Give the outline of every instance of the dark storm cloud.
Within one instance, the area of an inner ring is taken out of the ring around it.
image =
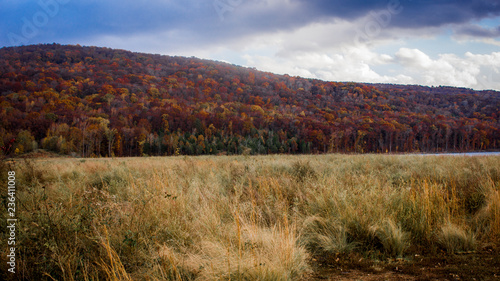
[[[463,35],[475,37],[486,38],[493,38],[500,37],[500,26],[495,28],[485,28],[481,26],[477,25],[469,25],[460,28],[454,32],[458,35]]]
[[[374,12],[384,11],[393,7],[402,11],[391,16],[390,27],[413,28],[438,27],[448,24],[460,24],[500,15],[500,0],[490,1],[477,0],[467,1],[386,0],[382,1],[350,0],[182,0],[112,0],[108,1],[86,0],[3,0],[0,6],[0,45],[31,44],[41,42],[61,42],[106,36],[128,36],[136,34],[151,34],[169,31],[185,32],[191,38],[198,38],[200,42],[219,41],[264,32],[294,29],[315,22],[328,21],[336,19],[354,20]],[[462,31],[479,36],[497,36],[499,31],[475,30],[470,29]]]
[[[392,26],[407,28],[437,27],[448,24],[466,23],[472,20],[476,20],[500,15],[500,0],[491,1],[477,0],[468,1],[464,0],[451,1],[449,0],[438,0],[434,1],[422,0],[398,0],[376,1],[356,0],[352,1],[344,0],[314,0],[310,1],[302,0],[295,0],[300,2],[307,3],[313,12],[324,17],[339,17],[345,19],[351,19],[366,15],[373,11],[387,10],[390,5],[402,7],[402,12],[393,18]]]

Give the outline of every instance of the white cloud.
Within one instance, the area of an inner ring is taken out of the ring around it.
[[[412,79],[408,76],[404,75],[389,76],[379,74],[371,68],[377,65],[384,65],[392,62],[393,58],[388,55],[382,54],[378,54],[365,47],[351,48],[332,52],[318,52],[312,51],[294,52],[293,54],[269,56],[254,55],[248,54],[244,56],[247,65],[251,65],[263,70],[284,74],[294,75],[332,81],[348,81],[369,82],[392,83],[411,83]]]
[[[402,65],[407,73],[410,73],[417,83],[427,85],[445,85],[463,87],[468,87],[476,89],[500,89],[500,80],[495,81],[494,75],[498,75],[500,64],[500,53],[494,53],[487,55],[479,55],[468,52],[462,57],[452,54],[441,54],[438,59],[432,59],[420,50],[416,49],[401,48],[395,55],[397,62]]]
[[[402,65],[403,65],[414,68],[427,69],[431,67],[433,63],[429,56],[417,49],[402,48],[396,53],[396,57]]]

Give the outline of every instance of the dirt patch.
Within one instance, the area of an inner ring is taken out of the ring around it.
[[[452,255],[444,253],[439,253],[433,256],[429,255],[425,256],[416,255],[405,259],[380,261],[366,260],[361,257],[355,255],[331,257],[327,259],[313,259],[313,263],[315,267],[314,273],[309,280],[420,280],[496,280],[500,281],[500,250],[490,247],[477,252],[471,253]]]

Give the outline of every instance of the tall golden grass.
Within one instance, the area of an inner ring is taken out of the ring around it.
[[[475,250],[482,245],[500,243],[500,157],[465,157],[354,155],[321,155],[317,156],[265,156],[86,159],[19,160],[11,167],[1,166],[3,181],[8,169],[16,170],[19,229],[17,234],[18,252],[18,272],[14,277],[18,280],[195,280],[299,280],[310,274],[312,257],[355,252],[371,257],[403,257],[427,251],[445,251],[453,253]],[[6,204],[1,207],[2,241],[6,241]],[[7,248],[3,245],[0,255],[1,263],[6,265]],[[4,280],[13,276],[2,273]]]

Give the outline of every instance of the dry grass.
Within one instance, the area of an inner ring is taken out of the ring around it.
[[[303,280],[311,270],[309,262],[313,256],[355,252],[374,258],[397,257],[442,249],[452,252],[470,251],[482,244],[500,244],[500,157],[440,157],[361,155],[357,156],[322,155],[318,156],[198,157],[96,159],[60,159],[19,161],[11,168],[1,164],[2,176],[9,169],[16,170],[18,194],[18,280],[52,279],[60,280]],[[2,241],[6,241],[6,209],[2,204],[1,217]],[[0,262],[5,265],[6,248],[2,246]]]
[[[458,226],[450,222],[446,222],[441,228],[441,230],[438,235],[438,243],[447,251],[451,253],[456,253],[472,251],[476,248],[476,243],[475,238],[473,234],[464,230]]]

